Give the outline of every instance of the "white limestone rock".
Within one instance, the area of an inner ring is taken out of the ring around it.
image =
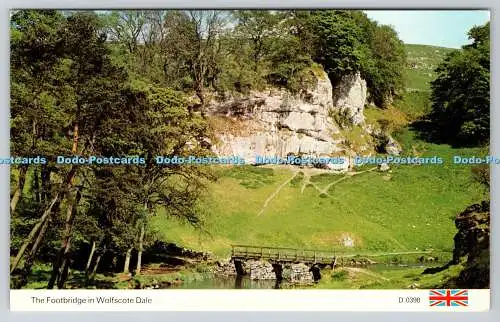
[[[335,87],[333,101],[334,106],[342,112],[346,111],[353,125],[361,125],[364,121],[364,114],[363,114],[367,96],[367,88],[366,81],[362,79],[360,73],[358,72],[354,74],[343,76]]]

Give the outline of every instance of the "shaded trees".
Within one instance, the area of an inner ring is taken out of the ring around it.
[[[22,263],[24,284],[30,272],[35,255],[44,242],[50,242],[48,256],[52,257],[53,269],[47,288],[63,288],[75,253],[80,255],[78,247],[85,243],[92,246],[86,262],[86,271],[89,281],[93,278],[103,255],[107,253],[120,254],[131,251],[132,246],[142,250],[148,217],[161,208],[166,210],[167,215],[185,219],[196,226],[200,223],[196,206],[208,172],[194,166],[162,167],[154,164],[153,155],[189,154],[193,155],[206,154],[206,149],[201,147],[200,142],[206,135],[206,124],[202,117],[189,113],[184,94],[164,88],[147,85],[141,88],[133,88],[124,70],[113,63],[105,34],[96,15],[91,13],[74,13],[65,17],[50,11],[44,12],[19,11],[13,18],[13,74],[12,111],[14,124],[12,128],[13,153],[31,155],[29,150],[21,150],[29,142],[32,150],[45,155],[53,164],[55,155],[104,156],[134,156],[147,161],[136,165],[73,164],[52,166],[52,175],[46,176],[51,198],[37,204],[35,213],[30,213],[34,221],[27,222],[22,230],[14,230],[17,253],[11,267],[11,273],[16,274],[16,268]],[[31,132],[34,121],[38,130]],[[41,44],[38,38],[48,41]]]
[[[472,28],[468,36],[473,40],[472,44],[464,46],[461,50],[450,53],[446,58],[444,62],[439,65],[436,71],[438,75],[435,81],[431,82],[432,94],[432,110],[430,117],[436,128],[437,135],[442,139],[462,144],[479,144],[488,143],[489,139],[490,120],[489,116],[490,104],[490,52],[489,23],[482,26]]]

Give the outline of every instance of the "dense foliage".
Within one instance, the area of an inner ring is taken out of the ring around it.
[[[210,130],[205,114],[207,104],[213,99],[246,94],[250,91],[279,87],[299,95],[313,82],[318,71],[325,70],[334,86],[343,76],[359,72],[367,82],[371,102],[383,108],[403,90],[404,48],[392,27],[377,24],[360,11],[327,10],[323,11],[215,11],[151,10],[91,12],[63,12],[52,10],[16,10],[11,15],[11,155],[28,157],[45,156],[50,163],[12,165],[11,170],[11,256],[12,287],[25,287],[36,259],[53,265],[47,287],[65,288],[70,267],[85,272],[85,283],[90,283],[100,267],[128,273],[135,260],[134,274],[140,274],[143,250],[158,239],[150,225],[153,215],[179,219],[198,229],[202,228],[204,212],[199,205],[206,185],[214,177],[209,167],[189,165],[157,166],[153,156],[210,155]],[[470,31],[475,43],[449,56],[438,70],[441,76],[433,83],[434,119],[451,134],[469,140],[483,141],[487,136],[489,99],[489,36],[485,26]],[[90,164],[55,164],[54,155],[81,156],[125,156],[142,161],[132,165]]]
[[[267,11],[242,10],[233,12],[227,11],[123,11],[106,14],[102,17],[111,39],[115,41],[115,57],[135,75],[196,95],[200,107],[205,104],[208,96],[222,96],[246,93],[250,90],[261,90],[269,86],[281,86],[293,92],[299,93],[311,84],[316,64],[322,65],[334,84],[345,74],[360,72],[367,81],[372,102],[382,107],[388,104],[393,96],[402,90],[402,74],[405,63],[405,54],[403,44],[391,27],[377,24],[360,11]]]
[[[171,89],[137,81],[127,75],[127,70],[113,62],[106,35],[96,14],[85,12],[65,16],[55,11],[29,11],[21,10],[12,15],[11,69],[12,81],[11,106],[11,122],[12,156],[45,156],[50,163],[26,164],[14,167],[12,173],[16,185],[12,187],[11,209],[12,215],[12,251],[16,256],[10,270],[19,279],[13,279],[13,286],[18,287],[25,284],[35,258],[39,256],[53,262],[53,271],[47,287],[64,287],[71,263],[85,267],[88,281],[92,280],[102,256],[126,256],[124,270],[128,272],[132,250],[136,250],[137,263],[135,272],[140,273],[142,251],[148,240],[148,218],[161,209],[165,215],[182,219],[196,226],[200,225],[200,212],[196,204],[204,185],[203,180],[210,177],[206,167],[186,166],[160,167],[151,160],[155,155],[206,155],[210,151],[201,143],[207,132],[205,120],[199,115],[189,113],[186,95]],[[119,166],[108,164],[55,165],[55,155],[80,156],[126,156],[143,161],[136,164]]]
[[[490,122],[490,39],[489,33],[490,27],[488,22],[484,25],[472,28],[469,33],[469,38],[473,40],[472,44],[464,46],[461,50],[453,52],[447,56],[443,63],[439,65],[436,71],[438,75],[437,79],[431,83],[432,91],[432,111],[430,116],[436,127],[437,136],[446,140],[462,144],[480,144],[489,142]]]

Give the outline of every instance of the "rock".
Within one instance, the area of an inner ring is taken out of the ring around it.
[[[359,73],[349,76],[343,77],[334,90],[326,72],[316,76],[316,85],[300,95],[293,95],[285,90],[272,89],[265,92],[261,91],[252,91],[245,98],[230,97],[220,101],[213,100],[207,104],[207,116],[214,120],[216,136],[215,142],[206,142],[211,146],[214,153],[221,156],[238,156],[244,159],[246,163],[255,164],[255,155],[273,157],[285,157],[290,154],[316,156],[338,154],[343,151],[342,138],[333,138],[335,134],[339,134],[340,130],[331,115],[345,112],[349,117],[351,123],[356,125],[364,122],[363,110],[366,98],[366,82],[362,80]]]
[[[390,168],[388,164],[384,162],[385,163],[381,163],[379,166],[379,171],[385,172],[389,170],[390,170]]]
[[[276,279],[276,275],[274,271],[273,267],[271,263],[267,261],[256,261],[250,260],[252,261],[248,261],[247,265],[249,266],[249,275],[250,279],[259,280],[271,280]]]
[[[490,282],[490,206],[488,200],[468,207],[456,217],[455,222],[458,231],[454,238],[455,244],[453,254],[453,263],[459,263],[461,258],[466,256],[467,260],[464,269],[453,284],[459,287],[470,288],[489,288]]]
[[[340,238],[340,244],[345,247],[354,247],[355,245],[354,239],[348,234],[342,234],[342,236]]]
[[[292,264],[288,267],[289,266],[285,267],[285,270],[289,269],[290,270],[289,279],[290,282],[298,284],[308,284],[314,282],[313,274],[311,271],[310,267],[305,264],[301,263],[297,263],[299,264]]]
[[[391,155],[400,155],[400,154],[402,151],[402,149],[400,145],[395,139],[390,136],[388,136],[388,141],[385,147],[386,152]]]
[[[367,95],[367,88],[366,81],[362,79],[359,72],[351,75],[344,75],[334,89],[334,95],[333,102],[334,106],[342,111],[345,111],[354,125],[358,125],[364,122],[364,117],[363,113]]]
[[[213,273],[218,275],[225,276],[235,276],[237,275],[236,270],[234,263],[229,260],[225,260],[227,261],[220,261],[216,262],[216,264],[212,269]]]

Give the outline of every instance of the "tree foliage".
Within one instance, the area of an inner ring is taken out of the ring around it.
[[[11,17],[11,151],[13,155],[32,156],[43,155],[48,157],[50,164],[15,166],[12,171],[13,193],[11,197],[13,254],[12,275],[21,277],[18,286],[24,285],[36,258],[52,262],[53,271],[47,287],[63,288],[71,268],[84,266],[89,283],[104,257],[125,258],[128,264],[133,249],[137,262],[135,272],[140,273],[142,251],[154,238],[148,224],[151,216],[161,214],[184,221],[202,229],[203,211],[199,206],[206,180],[213,179],[209,167],[190,165],[158,166],[154,161],[154,156],[205,156],[211,154],[206,138],[211,134],[203,113],[210,100],[216,97],[240,95],[270,87],[281,87],[296,94],[308,88],[319,63],[334,83],[344,75],[360,72],[367,81],[372,100],[381,105],[399,90],[404,57],[397,34],[388,26],[379,26],[359,11],[302,11],[132,10],[93,12],[42,10],[17,10]],[[128,156],[144,159],[140,164],[117,166],[106,164],[54,165],[54,155],[79,156]],[[475,37],[480,38],[481,30],[475,30]]]
[[[206,122],[200,115],[189,113],[186,94],[168,88],[130,79],[127,73],[128,67],[115,63],[105,26],[95,14],[87,12],[76,12],[65,16],[55,11],[20,10],[13,15],[11,27],[13,36],[11,55],[12,79],[11,105],[12,109],[12,155],[43,155],[49,159],[50,164],[21,166],[18,173],[18,186],[14,195],[23,196],[20,207],[13,207],[13,253],[17,254],[11,271],[21,277],[18,287],[25,283],[35,257],[39,255],[52,260],[53,272],[47,287],[64,287],[70,265],[85,256],[85,245],[95,245],[97,250],[89,255],[89,263],[97,268],[102,257],[107,254],[115,258],[133,247],[141,254],[148,237],[147,226],[148,218],[162,209],[164,214],[200,226],[200,210],[197,203],[209,173],[207,167],[181,166],[164,167],[157,165],[152,158],[157,155],[205,155],[210,152],[201,143],[207,134]],[[145,160],[142,164],[117,166],[99,164],[87,165],[53,165],[55,155],[80,156],[131,156]],[[27,177],[33,182],[32,195],[25,194],[23,185]],[[130,37],[126,37],[126,48],[139,51],[140,43],[129,46]],[[16,270],[22,257],[25,259],[21,270]],[[140,254],[136,272],[140,271]]]
[[[431,83],[432,93],[432,111],[430,116],[440,137],[461,144],[480,144],[489,142],[490,119],[489,115],[490,107],[490,39],[489,32],[490,28],[489,22],[482,26],[476,26],[469,31],[469,37],[472,41],[472,44],[464,46],[461,50],[455,51],[449,54],[436,70],[438,77]]]

